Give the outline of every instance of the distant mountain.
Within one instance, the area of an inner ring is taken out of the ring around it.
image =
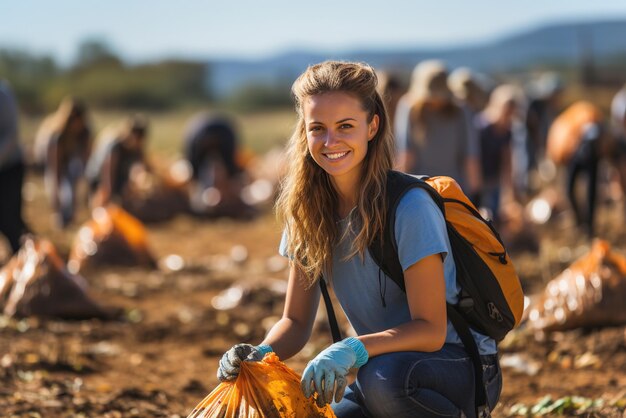
[[[553,63],[574,64],[580,61],[583,54],[592,55],[598,63],[604,58],[626,53],[626,19],[618,20],[555,24],[507,36],[492,42],[464,46],[433,49],[423,48],[419,49],[355,51],[331,54],[308,53],[303,51],[295,51],[260,60],[218,60],[209,63],[209,84],[213,92],[219,96],[228,95],[243,85],[260,82],[274,84],[282,84],[293,81],[308,65],[328,59],[337,59],[365,61],[377,68],[398,68],[408,71],[422,60],[432,58],[443,59],[451,68],[466,66],[487,73],[525,67],[547,62]]]

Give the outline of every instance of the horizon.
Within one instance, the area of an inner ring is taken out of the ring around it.
[[[484,1],[479,4],[467,4],[459,0],[444,4],[403,5],[401,0],[388,0],[385,9],[360,3],[357,9],[349,3],[333,5],[333,0],[317,0],[315,9],[298,10],[284,0],[276,0],[266,4],[256,13],[241,13],[242,9],[259,7],[248,0],[230,4],[211,5],[195,0],[173,7],[163,0],[149,2],[142,0],[114,7],[115,1],[105,4],[87,3],[71,0],[58,4],[34,4],[33,0],[0,5],[5,19],[0,31],[0,48],[51,56],[64,66],[74,61],[78,45],[87,40],[101,40],[126,62],[143,62],[168,59],[219,60],[255,61],[292,52],[325,53],[338,53],[350,51],[389,51],[414,49],[447,48],[485,44],[553,25],[626,20],[626,3],[614,0],[592,5],[581,0],[569,1],[559,0],[540,5],[542,10],[535,10],[528,3],[503,6],[493,0]],[[24,24],[24,16],[28,17],[29,24]],[[50,18],[56,12],[57,20]],[[402,8],[408,12],[398,14]],[[121,17],[122,9],[128,13]]]

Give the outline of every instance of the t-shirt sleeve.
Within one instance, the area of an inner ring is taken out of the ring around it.
[[[415,263],[428,256],[435,254],[441,254],[444,259],[448,253],[448,243],[446,226],[442,212],[425,190],[415,188],[407,192],[401,199],[396,210],[395,233],[399,259],[404,272]]]

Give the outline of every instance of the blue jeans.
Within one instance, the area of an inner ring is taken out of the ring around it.
[[[366,364],[359,369],[356,381],[347,388],[343,399],[338,403],[333,403],[332,408],[338,418],[429,417],[458,417],[462,416],[475,417],[473,364],[462,346],[447,344],[440,350],[432,353],[416,352],[402,352],[390,353],[374,357]],[[490,409],[497,403],[502,387],[502,376],[496,355],[482,356],[484,381],[486,385]]]

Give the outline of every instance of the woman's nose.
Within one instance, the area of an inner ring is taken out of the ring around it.
[[[326,133],[324,140],[324,143],[326,147],[331,147],[336,144],[337,144],[337,140],[336,136],[333,131],[328,130]]]

